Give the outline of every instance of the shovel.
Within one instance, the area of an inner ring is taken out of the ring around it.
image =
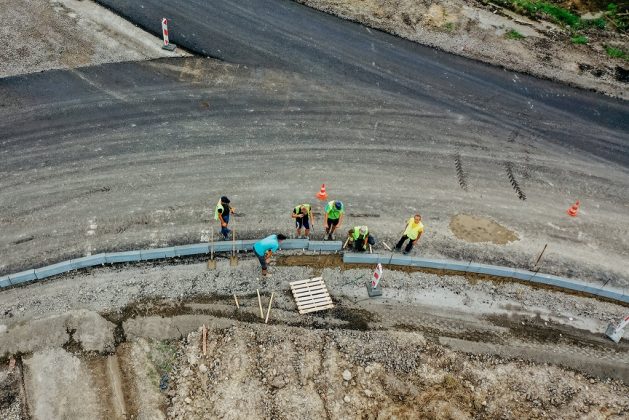
[[[208,261],[207,264],[207,268],[210,269],[216,269],[216,262],[214,259],[214,244],[213,233],[214,229],[212,227],[210,237],[211,243],[210,247],[211,251],[211,257]]]
[[[236,255],[236,243],[235,245],[236,237],[236,230],[234,227],[233,231],[232,242],[232,254],[230,257],[230,267],[234,267],[238,266],[238,258]]]

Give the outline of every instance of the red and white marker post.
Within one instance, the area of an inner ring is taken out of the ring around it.
[[[369,297],[374,297],[381,296],[382,292],[381,287],[378,287],[383,274],[383,268],[381,263],[378,263],[373,273],[373,278],[371,282],[367,283],[367,288]]]
[[[168,19],[163,17],[162,22],[163,40],[164,46],[163,44],[162,48],[169,51],[173,51],[176,49],[176,45],[169,42],[168,29]]]
[[[611,323],[609,325],[606,332],[606,336],[618,344],[624,333],[624,329],[629,323],[629,316],[627,316],[617,324]]]

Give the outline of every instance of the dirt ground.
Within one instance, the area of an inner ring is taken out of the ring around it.
[[[572,43],[570,30],[544,20],[533,20],[490,2],[458,0],[441,0],[437,1],[421,0],[296,0],[311,7],[391,33],[404,38],[462,56],[548,79],[557,80],[587,89],[591,89],[616,97],[628,99],[629,64],[625,59],[609,57],[604,50],[607,45],[627,50],[629,39],[626,33],[609,30],[603,31],[587,30],[588,45],[577,45]],[[600,14],[587,12],[588,6],[594,2],[578,2],[579,14],[597,18]],[[505,35],[513,29],[524,37],[522,39],[511,39]]]
[[[492,220],[485,218],[474,216],[460,214],[453,217],[450,223],[450,229],[457,238],[470,242],[490,242],[494,244],[506,244],[513,241],[518,240],[517,234]]]
[[[205,262],[185,261],[178,265],[147,264],[97,269],[2,292],[0,302],[0,419],[90,418],[95,419],[151,418],[404,418],[622,418],[629,409],[629,343],[615,344],[601,334],[608,322],[622,316],[627,308],[614,304],[506,282],[385,269],[382,299],[368,299],[364,285],[372,270],[338,268],[332,255],[316,266],[274,265],[267,281],[256,280],[257,260],[241,257],[237,267],[231,267],[227,259],[219,259],[216,270],[207,270]],[[335,302],[335,309],[303,316],[298,313],[287,282],[321,274]],[[266,312],[271,292],[276,292],[268,325],[260,317],[256,288]],[[202,354],[200,326],[208,326],[207,356]],[[240,309],[235,308],[233,293],[239,297]],[[17,359],[14,368],[9,372],[10,358]]]
[[[88,0],[0,0],[3,22],[0,26],[0,37],[3,41],[3,47],[0,51],[0,77],[4,77],[53,69],[66,69],[111,62],[141,60],[163,57],[189,55],[179,49],[172,53],[161,49],[162,41],[136,27],[132,24]]]

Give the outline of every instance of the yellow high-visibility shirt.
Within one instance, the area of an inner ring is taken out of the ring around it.
[[[408,221],[406,230],[404,231],[404,235],[405,235],[411,240],[416,240],[420,233],[423,233],[424,229],[423,223],[420,221],[419,223],[415,223],[414,218],[415,217],[411,217]]]

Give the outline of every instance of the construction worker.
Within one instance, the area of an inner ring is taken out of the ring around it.
[[[221,226],[221,234],[224,240],[227,240],[231,231],[228,227],[230,216],[232,214],[236,211],[234,208],[230,206],[230,200],[226,196],[222,196],[219,200],[216,206],[215,211],[214,219],[219,221]]]
[[[350,245],[357,251],[363,252],[367,250],[369,246],[375,245],[375,238],[370,234],[367,226],[356,226],[348,231],[348,238],[346,243]]]
[[[421,214],[416,214],[415,216],[410,218],[407,222],[405,230],[402,237],[394,248],[399,251],[406,240],[410,240],[409,241],[404,250],[404,254],[408,254],[412,248],[419,240],[424,231],[424,227],[421,221]]]
[[[291,214],[291,218],[295,219],[296,229],[296,237],[299,238],[301,237],[301,231],[302,227],[306,230],[304,231],[306,239],[309,239],[310,227],[311,224],[314,224],[314,220],[312,215],[311,206],[310,204],[303,204],[296,206]]]
[[[334,231],[341,226],[344,216],[345,209],[343,203],[340,201],[330,201],[325,208],[324,224],[325,232],[328,240],[334,240]]]
[[[271,235],[255,243],[253,247],[255,253],[261,265],[262,275],[265,278],[268,274],[267,270],[270,259],[273,253],[277,251],[281,242],[286,239],[286,236],[279,234],[274,234],[276,235]]]

